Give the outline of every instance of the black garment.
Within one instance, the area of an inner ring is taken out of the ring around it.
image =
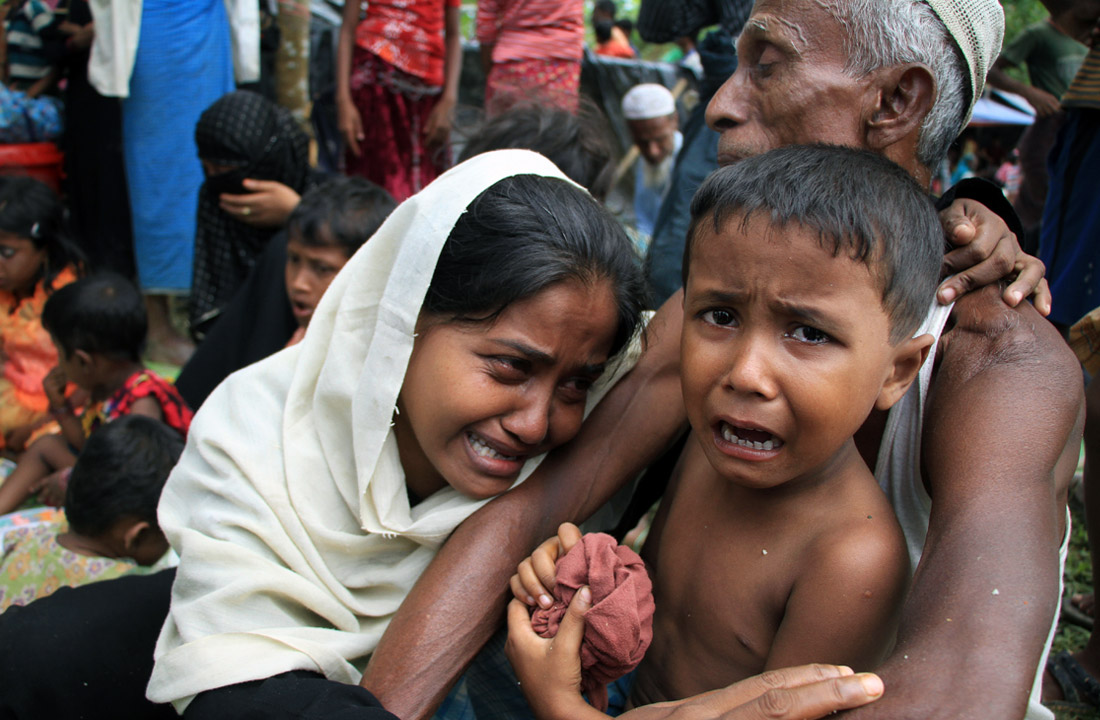
[[[202,693],[189,705],[183,716],[185,720],[397,720],[396,716],[388,712],[369,691],[361,687],[330,681],[315,672],[295,671],[277,675],[267,679],[227,687]]]
[[[230,216],[218,207],[221,193],[243,193],[239,182],[245,178],[277,181],[302,194],[316,183],[308,161],[308,137],[287,111],[254,92],[238,91],[223,96],[203,112],[196,126],[195,135],[199,158],[234,169],[208,177],[200,189],[189,315],[192,333],[200,338],[243,281],[276,230],[255,227]]]
[[[642,0],[636,27],[641,37],[650,42],[660,43],[669,42],[685,36],[694,37],[701,29],[717,25],[732,35],[738,34],[751,12],[754,0]]]
[[[178,717],[171,706],[155,705],[145,699],[145,688],[153,667],[153,650],[168,609],[174,569],[150,575],[124,577],[73,588],[61,588],[52,595],[23,607],[13,606],[0,615],[0,720],[65,720],[72,717],[88,720],[166,720]]]
[[[131,216],[123,159],[120,100],[100,95],[88,81],[87,72],[90,49],[70,51],[65,57],[64,66],[67,81],[63,96],[65,112],[65,132],[61,145],[64,155],[65,178],[63,185],[70,206],[72,227],[77,241],[94,269],[107,269],[132,279],[136,277]],[[68,21],[82,26],[93,21],[87,0],[63,0],[61,7],[68,7]]]
[[[156,705],[145,699],[145,690],[153,668],[153,651],[169,607],[175,569],[150,575],[125,577],[74,588],[64,588],[25,607],[13,606],[0,615],[0,720],[178,720],[172,705]],[[184,713],[187,720],[397,720],[364,688],[330,681],[315,673],[299,671],[201,693]]]
[[[175,385],[190,407],[197,410],[214,388],[231,373],[284,348],[298,326],[291,310],[285,283],[285,271],[288,235],[284,231],[277,234],[262,253],[243,284],[207,332],[204,339],[180,372]]]

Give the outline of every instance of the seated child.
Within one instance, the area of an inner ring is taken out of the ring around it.
[[[130,281],[111,272],[84,278],[56,291],[47,301],[41,318],[58,351],[60,362],[43,380],[52,414],[61,427],[61,435],[47,435],[36,440],[20,455],[16,469],[0,487],[0,514],[11,512],[41,487],[42,481],[58,471],[72,466],[87,437],[101,425],[129,413],[145,415],[162,421],[185,438],[193,414],[173,386],[167,381],[144,367],[140,358],[147,330],[146,310],[142,295]],[[88,393],[89,403],[78,413],[64,393],[69,381]]]
[[[198,408],[213,389],[231,373],[300,340],[314,308],[335,274],[382,223],[395,206],[394,199],[380,187],[363,178],[331,178],[306,193],[288,219],[287,232],[278,234],[260,256],[245,282],[209,329],[203,341],[181,371],[176,384],[181,394],[193,408]]]
[[[642,553],[653,580],[656,605],[652,643],[632,680],[631,706],[684,699],[771,669],[816,662],[872,669],[890,648],[909,573],[906,544],[891,507],[852,438],[873,408],[887,409],[901,398],[917,374],[934,340],[928,334],[912,337],[932,303],[942,259],[942,231],[928,197],[906,172],[880,156],[852,149],[814,146],[783,148],[714,172],[694,197],[686,253],[681,365],[683,395],[692,433],[679,458]],[[554,678],[579,676],[577,657],[547,652],[551,641],[534,635],[523,604],[549,604],[534,567],[547,567],[559,541],[565,550],[580,537],[574,526],[563,526],[557,543],[543,545],[511,581],[516,599],[509,611],[509,654],[526,697],[539,718],[599,716],[575,688]]]
[[[361,178],[335,178],[306,193],[288,220],[285,276],[286,292],[298,327],[286,345],[294,345],[302,339],[316,306],[336,274],[359,248],[377,229],[397,204],[382,187]]]
[[[47,298],[57,289],[74,281],[82,268],[81,254],[68,239],[64,228],[62,203],[56,193],[43,183],[29,177],[0,177],[0,448],[10,453],[22,452],[34,432],[49,419],[49,403],[42,384],[47,372],[58,364],[58,355],[47,331],[42,327],[41,316]]]
[[[12,605],[24,605],[64,586],[76,586],[129,574],[146,572],[166,555],[170,546],[158,526],[156,512],[162,488],[183,447],[182,437],[161,422],[139,415],[130,415],[106,426],[90,436],[72,471],[64,504],[67,522],[43,523],[13,528],[0,539],[0,613]]]

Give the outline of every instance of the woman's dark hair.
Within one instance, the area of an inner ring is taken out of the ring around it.
[[[65,223],[63,206],[57,194],[45,184],[33,178],[24,176],[0,176],[0,230],[29,239],[37,249],[46,249],[47,258],[42,275],[47,292],[53,291],[52,284],[57,274],[70,265],[79,272],[83,270],[84,258],[81,252],[70,240]]]
[[[288,229],[296,234],[298,240],[308,247],[338,246],[350,258],[368,238],[373,235],[396,206],[394,198],[381,187],[365,179],[356,177],[334,177],[305,193],[287,221]]]
[[[599,43],[604,43],[610,40],[612,36],[612,29],[615,25],[610,21],[602,20],[594,23],[594,32],[596,39]]]
[[[580,189],[565,180],[533,175],[518,175],[499,181],[480,194],[457,221],[442,249],[423,307],[425,312],[464,321],[493,320],[512,303],[534,295],[555,284],[572,279],[589,284],[605,278],[612,283],[620,320],[611,353],[619,351],[636,332],[644,304],[644,291],[639,259],[621,227],[603,207]]]
[[[184,442],[178,433],[160,421],[141,415],[127,415],[103,426],[90,435],[73,468],[66,492],[65,506],[66,516],[72,530],[87,537],[98,537],[107,532],[120,519],[134,517],[157,526],[157,507],[164,484],[182,451]]]
[[[587,189],[594,198],[602,202],[611,188],[616,158],[609,125],[599,108],[593,102],[582,97],[577,113],[532,102],[516,105],[488,119],[472,133],[462,152],[461,161],[490,150],[511,149],[528,149],[539,153],[551,160],[569,178]]]
[[[147,325],[146,309],[142,295],[130,281],[118,274],[104,272],[80,279],[57,290],[46,302],[41,317],[42,326],[56,339],[67,356],[78,350],[138,362],[146,339]]]

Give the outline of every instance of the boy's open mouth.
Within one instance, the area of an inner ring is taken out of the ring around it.
[[[783,445],[782,440],[766,431],[735,426],[722,422],[721,427],[722,438],[726,441],[747,448],[759,450],[770,450],[777,449]]]

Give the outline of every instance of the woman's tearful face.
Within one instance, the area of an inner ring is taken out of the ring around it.
[[[513,484],[526,460],[570,440],[580,429],[588,390],[602,373],[620,320],[610,282],[599,278],[590,283],[567,279],[508,306],[493,321],[469,322],[422,316],[398,403],[395,430],[408,488],[421,499],[448,484],[469,498],[487,498],[505,491]]]

